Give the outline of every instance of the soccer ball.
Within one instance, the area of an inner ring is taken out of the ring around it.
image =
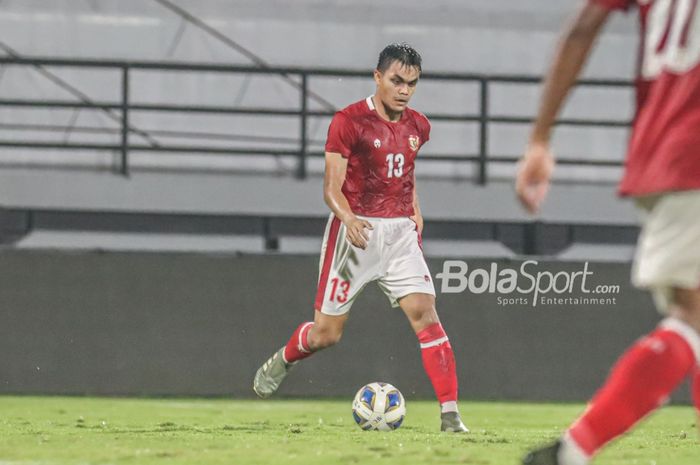
[[[405,402],[403,397],[399,390],[390,384],[379,382],[373,382],[362,387],[357,393],[353,401],[352,410],[354,421],[364,430],[370,430],[389,431],[394,430],[400,427],[404,419],[406,412]]]

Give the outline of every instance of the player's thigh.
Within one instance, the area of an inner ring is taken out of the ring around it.
[[[396,239],[385,251],[385,273],[378,282],[379,286],[389,299],[392,306],[402,308],[414,329],[421,330],[425,327],[438,321],[435,309],[435,291],[430,272],[424,258],[415,226],[411,220],[407,220],[398,226],[402,229],[396,232]]]
[[[417,333],[431,325],[439,322],[439,318],[435,306],[435,296],[428,294],[416,292],[406,295],[398,300],[399,306],[407,317],[414,331]]]
[[[336,218],[332,216],[324,240],[320,263],[320,272],[314,308],[325,315],[336,316],[343,315],[349,311],[354,301],[366,284],[378,277],[380,260],[379,251],[380,245],[376,237],[376,230],[366,230],[369,237],[367,249],[361,249],[354,246],[346,239],[346,227]]]
[[[633,281],[635,285],[652,291],[658,308],[663,313],[669,312],[675,299],[674,289],[693,291],[700,288],[700,223],[700,191],[681,192],[665,194],[655,199],[649,206],[639,239],[633,269]]]

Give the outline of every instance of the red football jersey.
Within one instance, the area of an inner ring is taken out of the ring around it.
[[[420,148],[429,139],[430,123],[424,115],[407,107],[398,122],[388,122],[377,114],[371,96],[347,107],[336,113],[330,125],[325,151],[339,153],[348,160],[346,177],[342,190],[355,214],[371,217],[407,217],[414,214],[413,204],[414,184],[414,162]]]
[[[591,0],[607,8],[625,10],[635,5],[639,7],[642,35],[637,83],[637,111],[626,160],[625,173],[620,186],[620,194],[637,196],[670,191],[700,189],[700,5],[698,0]]]

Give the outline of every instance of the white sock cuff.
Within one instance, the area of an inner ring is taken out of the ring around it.
[[[458,412],[458,408],[457,403],[456,401],[449,401],[441,404],[441,413],[452,412]]]
[[[420,348],[423,349],[434,347],[449,341],[448,336],[444,336],[442,337],[429,342],[423,343],[420,344]]]
[[[561,440],[561,445],[557,457],[558,463],[562,465],[587,465],[591,458],[584,452],[567,431],[563,436]]]
[[[692,327],[685,322],[677,318],[669,317],[661,321],[659,325],[659,328],[674,332],[680,336],[686,341],[693,351],[697,363],[700,364],[700,334]]]

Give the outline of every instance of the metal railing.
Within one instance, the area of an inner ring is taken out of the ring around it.
[[[309,89],[309,77],[333,77],[346,78],[369,77],[370,72],[359,70],[285,67],[267,67],[151,61],[124,61],[89,59],[26,58],[0,57],[0,65],[36,67],[45,71],[45,67],[63,67],[113,70],[121,74],[121,98],[117,101],[95,101],[83,96],[75,100],[0,99],[0,106],[69,109],[89,109],[107,111],[120,123],[120,139],[118,144],[96,143],[39,142],[23,140],[0,140],[0,147],[51,149],[116,151],[121,155],[120,172],[126,177],[129,173],[129,154],[133,151],[246,155],[297,156],[298,160],[296,174],[300,178],[307,177],[307,159],[311,156],[323,156],[322,152],[309,150],[308,129],[309,117],[331,116],[335,110]],[[131,72],[135,70],[170,71],[176,72],[275,75],[298,79],[300,101],[297,109],[279,109],[259,107],[132,103],[129,98]],[[144,131],[130,124],[130,115],[137,111],[241,115],[299,116],[299,135],[296,149],[229,147],[163,144],[149,136],[159,131]],[[498,83],[538,84],[540,77],[527,76],[488,75],[463,73],[437,73],[425,72],[420,79],[472,83],[477,83],[479,88],[479,107],[476,113],[456,114],[428,113],[428,117],[434,121],[444,121],[477,123],[479,127],[478,154],[430,155],[429,160],[476,162],[478,166],[477,182],[485,185],[488,181],[490,163],[516,163],[517,157],[490,156],[488,128],[490,123],[527,124],[532,119],[523,117],[491,115],[489,111],[490,85]],[[599,127],[628,127],[631,121],[594,119],[559,119],[557,125]],[[607,160],[577,159],[567,158],[559,161],[563,164],[590,166],[619,166],[622,162]],[[632,83],[626,80],[581,80],[578,86],[607,87],[631,87]],[[323,104],[326,110],[309,110],[309,97],[314,97]],[[133,133],[142,136],[148,143],[134,143],[132,138]],[[17,129],[19,125],[4,125]]]

